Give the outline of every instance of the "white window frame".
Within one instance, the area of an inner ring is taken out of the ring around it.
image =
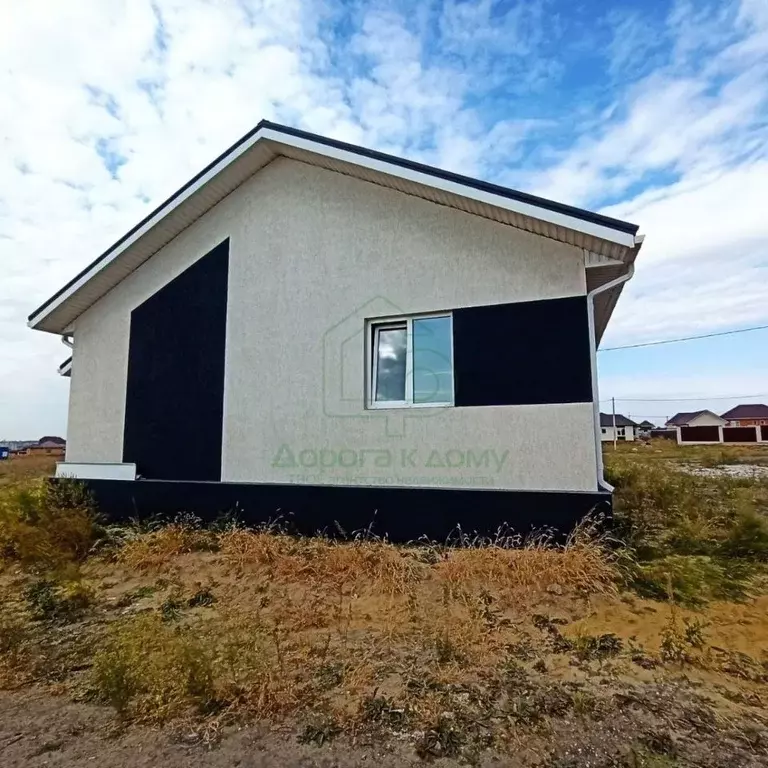
[[[438,312],[395,317],[372,318],[366,321],[366,337],[368,345],[366,352],[367,365],[366,406],[370,409],[379,410],[383,409],[412,408],[453,407],[455,402],[455,378],[453,325],[451,312]],[[448,318],[450,322],[451,356],[450,360],[452,389],[450,401],[413,403],[413,320]],[[405,400],[397,401],[375,401],[378,360],[378,339],[380,330],[402,329],[404,325],[406,330],[406,345]]]

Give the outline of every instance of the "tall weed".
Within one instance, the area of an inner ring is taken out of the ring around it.
[[[54,483],[41,479],[34,482],[6,488],[0,496],[0,561],[16,561],[27,569],[42,572],[61,568],[70,563],[84,560],[99,533],[92,499],[82,485],[74,481],[60,480]]]

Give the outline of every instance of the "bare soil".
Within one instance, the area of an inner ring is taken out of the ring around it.
[[[255,724],[231,726],[213,732],[182,724],[157,730],[143,726],[119,727],[109,709],[71,701],[42,690],[0,693],[0,751],[3,768],[89,768],[94,765],[115,768],[230,768],[349,768],[373,764],[380,768],[400,768],[425,764],[407,740],[385,735],[363,733],[354,738],[344,736],[322,745],[301,744],[296,732]],[[671,768],[678,765],[700,768],[755,768],[768,765],[768,731],[757,727],[746,733],[742,728],[726,728],[705,705],[673,686],[657,685],[628,691],[614,701],[620,707],[597,719],[561,718],[542,731],[523,732],[512,749],[503,753],[489,750],[471,761],[471,765],[555,768]],[[429,761],[438,768],[469,764],[466,759],[437,758]]]

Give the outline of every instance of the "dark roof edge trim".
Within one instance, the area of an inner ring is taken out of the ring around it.
[[[229,155],[251,139],[263,128],[355,154],[468,187],[480,191],[493,194],[632,235],[636,235],[639,229],[637,225],[571,206],[430,166],[425,164],[340,141],[262,119],[256,126],[218,156],[141,220],[124,235],[31,313],[28,317],[29,323],[58,299],[77,282],[130,238],[147,223],[186,191]]]

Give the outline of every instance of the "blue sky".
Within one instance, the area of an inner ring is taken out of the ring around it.
[[[239,2],[75,0],[20,5],[0,27],[0,352],[0,437],[19,438],[66,431],[67,383],[54,375],[67,350],[54,338],[26,330],[26,315],[171,192],[263,117],[466,173],[637,222],[647,237],[634,280],[627,286],[604,339],[605,347],[768,323],[768,2],[764,0],[698,0],[493,2],[489,0],[342,3],[331,0],[243,0]],[[619,402],[622,411],[655,418],[695,406],[724,410],[734,401],[692,399],[768,392],[768,331],[697,342],[600,354],[601,397],[681,399],[674,402]]]

